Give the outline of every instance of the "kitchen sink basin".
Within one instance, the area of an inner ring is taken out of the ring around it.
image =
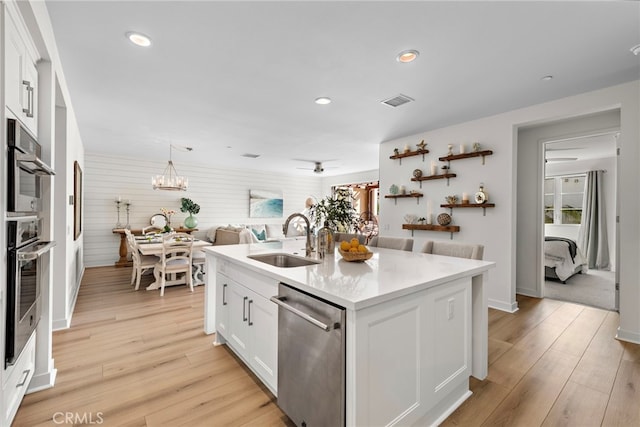
[[[313,260],[284,253],[271,253],[273,254],[251,255],[247,257],[276,267],[288,268],[312,265],[321,263],[319,261]]]

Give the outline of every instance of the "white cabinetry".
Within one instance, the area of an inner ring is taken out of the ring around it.
[[[5,99],[7,108],[37,137],[37,131],[38,73],[35,60],[36,56],[35,51],[20,18],[7,8],[5,12],[5,88],[6,92]]]
[[[225,273],[218,272],[216,278],[216,330],[234,351],[268,387],[273,393],[277,394],[277,381],[278,311],[277,306],[268,299],[277,293],[277,282],[248,271],[224,264],[220,267]],[[217,342],[224,342],[218,337]]]
[[[36,335],[34,332],[21,354],[14,365],[8,367],[3,374],[3,394],[2,392],[3,406],[2,418],[0,425],[7,426],[11,424],[34,373],[35,363],[35,339]]]

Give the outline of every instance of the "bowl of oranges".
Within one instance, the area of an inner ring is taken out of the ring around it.
[[[344,260],[350,262],[362,262],[370,259],[373,255],[366,246],[361,244],[357,238],[353,238],[349,241],[344,241],[340,242],[338,250]]]

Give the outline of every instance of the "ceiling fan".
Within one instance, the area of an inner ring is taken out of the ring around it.
[[[294,160],[307,162],[314,163],[314,167],[313,168],[309,167],[299,167],[296,169],[309,170],[313,170],[313,172],[319,174],[323,172],[324,172],[325,168],[323,165],[323,161],[319,161],[302,159],[294,159]],[[336,166],[328,166],[330,167],[326,167],[326,169],[334,169],[338,167]],[[335,160],[327,160],[324,162],[330,162]]]

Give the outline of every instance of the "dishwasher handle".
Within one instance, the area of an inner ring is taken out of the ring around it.
[[[305,313],[295,308],[290,305],[285,303],[286,297],[282,296],[275,296],[270,298],[270,300],[278,305],[283,308],[289,311],[316,326],[325,331],[328,332],[332,329],[329,326],[316,319]]]

